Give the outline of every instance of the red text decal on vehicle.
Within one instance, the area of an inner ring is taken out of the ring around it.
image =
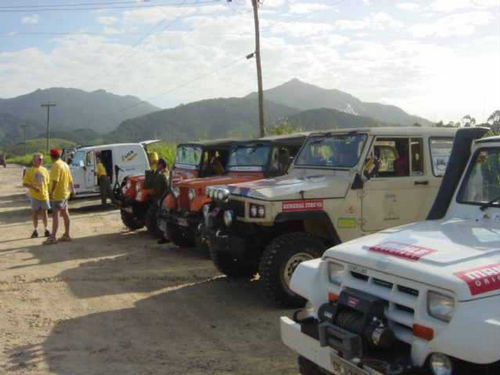
[[[377,252],[405,259],[414,261],[418,261],[422,257],[434,252],[436,251],[434,250],[414,245],[407,244],[391,241],[389,241],[367,248],[371,251]]]
[[[319,210],[323,209],[323,201],[321,200],[306,200],[304,201],[286,201],[282,203],[282,211],[285,212],[301,211],[308,210]]]
[[[454,273],[455,275],[464,281],[468,285],[471,295],[475,295],[485,293],[491,291],[500,289],[500,263],[488,265]]]

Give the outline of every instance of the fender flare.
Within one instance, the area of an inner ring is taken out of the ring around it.
[[[324,222],[326,226],[328,233],[328,238],[326,238],[336,244],[342,243],[341,242],[340,238],[330,218],[326,212],[322,210],[317,211],[311,211],[289,212],[283,212],[278,214],[275,219],[275,223],[285,223],[291,221],[318,220]]]

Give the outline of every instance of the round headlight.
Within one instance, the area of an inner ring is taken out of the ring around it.
[[[428,311],[429,315],[440,320],[448,322],[450,321],[453,315],[455,307],[455,303],[454,298],[434,291],[429,291],[427,295],[427,301]]]
[[[204,217],[207,217],[210,211],[210,206],[209,204],[205,204],[203,207],[203,213]]]
[[[205,195],[210,198],[211,198],[211,194],[212,188],[210,187],[206,187],[205,190]]]
[[[190,188],[188,192],[188,196],[190,200],[192,200],[196,197],[196,193],[195,189],[191,188]]]
[[[223,216],[224,222],[226,226],[227,227],[231,226],[233,222],[233,211],[229,210],[225,211]]]
[[[432,374],[433,375],[451,375],[453,371],[452,361],[449,357],[443,354],[439,353],[435,353],[430,356],[429,364]]]
[[[142,202],[143,196],[143,192],[144,191],[140,190],[137,192],[136,199],[136,200],[140,202],[141,200]]]
[[[256,206],[255,205],[251,205],[250,208],[250,217],[256,217],[257,215],[257,211],[258,211]]]
[[[177,187],[172,187],[172,193],[176,199],[177,198],[178,198],[180,194],[180,189]]]
[[[135,185],[135,191],[138,192],[142,189],[142,187],[141,183],[137,182]]]
[[[132,183],[131,180],[127,180],[126,185],[127,190],[131,188],[132,187]]]
[[[264,206],[259,206],[258,209],[258,216],[262,218],[265,217],[265,210]]]

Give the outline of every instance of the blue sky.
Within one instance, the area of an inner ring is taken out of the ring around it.
[[[334,88],[351,93],[362,100],[398,105],[407,111],[434,120],[455,121],[469,113],[481,121],[500,106],[500,0],[264,0],[261,8],[262,52],[265,88],[271,88],[295,77],[326,88]],[[249,0],[234,0],[230,3],[221,0],[57,0],[2,0],[0,6],[0,96],[6,98],[49,87],[75,87],[90,91],[102,88],[120,95],[135,95],[164,108],[210,97],[244,96],[256,88],[254,61],[244,59],[253,49],[253,20]],[[88,4],[85,11],[75,11],[75,4]]]

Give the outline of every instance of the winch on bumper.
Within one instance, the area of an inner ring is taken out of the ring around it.
[[[384,315],[385,304],[383,300],[369,294],[354,289],[346,289],[337,297],[330,302],[324,304],[319,308],[317,319],[311,316],[303,317],[304,311],[295,312],[293,320],[286,317],[281,317],[281,334],[283,342],[301,356],[331,373],[341,375],[426,374],[426,372],[411,365],[410,352],[411,348],[408,344],[398,341],[388,325]]]

